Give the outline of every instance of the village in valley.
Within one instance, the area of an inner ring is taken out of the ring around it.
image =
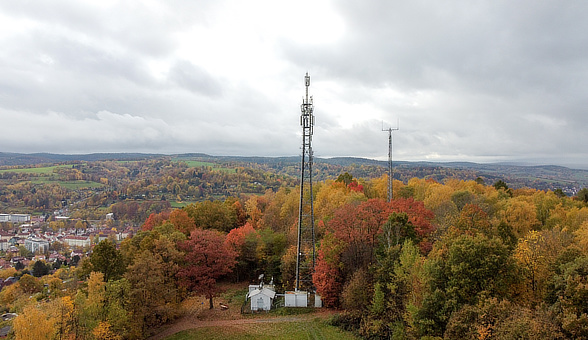
[[[92,246],[103,240],[108,239],[119,242],[137,232],[137,228],[127,225],[123,230],[119,231],[113,226],[114,218],[113,213],[106,214],[102,220],[76,221],[71,221],[69,217],[61,215],[62,211],[55,211],[48,222],[44,215],[32,217],[28,214],[0,214],[0,223],[3,227],[0,231],[0,250],[6,254],[0,261],[0,268],[25,268],[37,261],[43,261],[48,265],[55,269],[70,263],[76,264],[91,251]],[[12,283],[8,277],[1,286]],[[66,227],[73,224],[73,227]]]

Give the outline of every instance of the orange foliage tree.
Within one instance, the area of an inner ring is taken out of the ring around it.
[[[143,231],[147,231],[151,230],[156,226],[158,226],[162,224],[168,219],[170,215],[170,211],[163,211],[165,212],[158,213],[154,213],[150,214],[146,221],[144,223],[141,227]]]
[[[225,245],[237,254],[237,263],[234,273],[236,276],[237,282],[245,278],[251,278],[255,276],[255,271],[257,266],[256,259],[256,252],[260,237],[258,233],[248,221],[244,226],[232,229],[227,235],[225,239]]]
[[[185,210],[180,209],[176,209],[169,214],[169,221],[173,224],[175,229],[189,235],[190,233],[196,226],[193,218],[191,218]]]

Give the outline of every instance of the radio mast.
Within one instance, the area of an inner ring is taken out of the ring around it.
[[[302,127],[302,145],[301,168],[300,193],[299,220],[298,228],[297,249],[296,275],[295,290],[312,290],[313,286],[312,279],[315,263],[315,242],[314,221],[313,200],[312,177],[312,167],[313,161],[312,140],[314,121],[313,108],[313,98],[309,95],[310,77],[307,72],[305,78],[306,95],[301,106],[301,112],[300,123]]]
[[[399,130],[399,125],[397,121],[397,127],[395,128],[389,127],[388,129],[384,129],[382,125],[382,131],[387,131],[389,136],[388,140],[389,140],[388,163],[388,201],[392,201],[393,197],[393,165],[392,161],[393,147],[393,138],[392,131],[396,131]]]

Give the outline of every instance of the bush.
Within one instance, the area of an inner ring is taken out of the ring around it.
[[[355,312],[343,312],[332,317],[329,322],[332,326],[335,326],[344,330],[354,332],[358,332],[360,328],[362,320],[362,316],[361,313]]]

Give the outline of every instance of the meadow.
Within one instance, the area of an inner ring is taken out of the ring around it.
[[[312,319],[296,321],[289,321],[289,319],[279,319],[275,321],[261,320],[257,322],[242,324],[238,324],[199,328],[183,331],[167,338],[166,340],[219,339],[225,339],[248,340],[252,339],[263,340],[283,339],[288,340],[327,339],[352,340],[360,339],[348,332],[343,331],[334,326],[329,325],[328,322],[321,318],[312,318]]]

